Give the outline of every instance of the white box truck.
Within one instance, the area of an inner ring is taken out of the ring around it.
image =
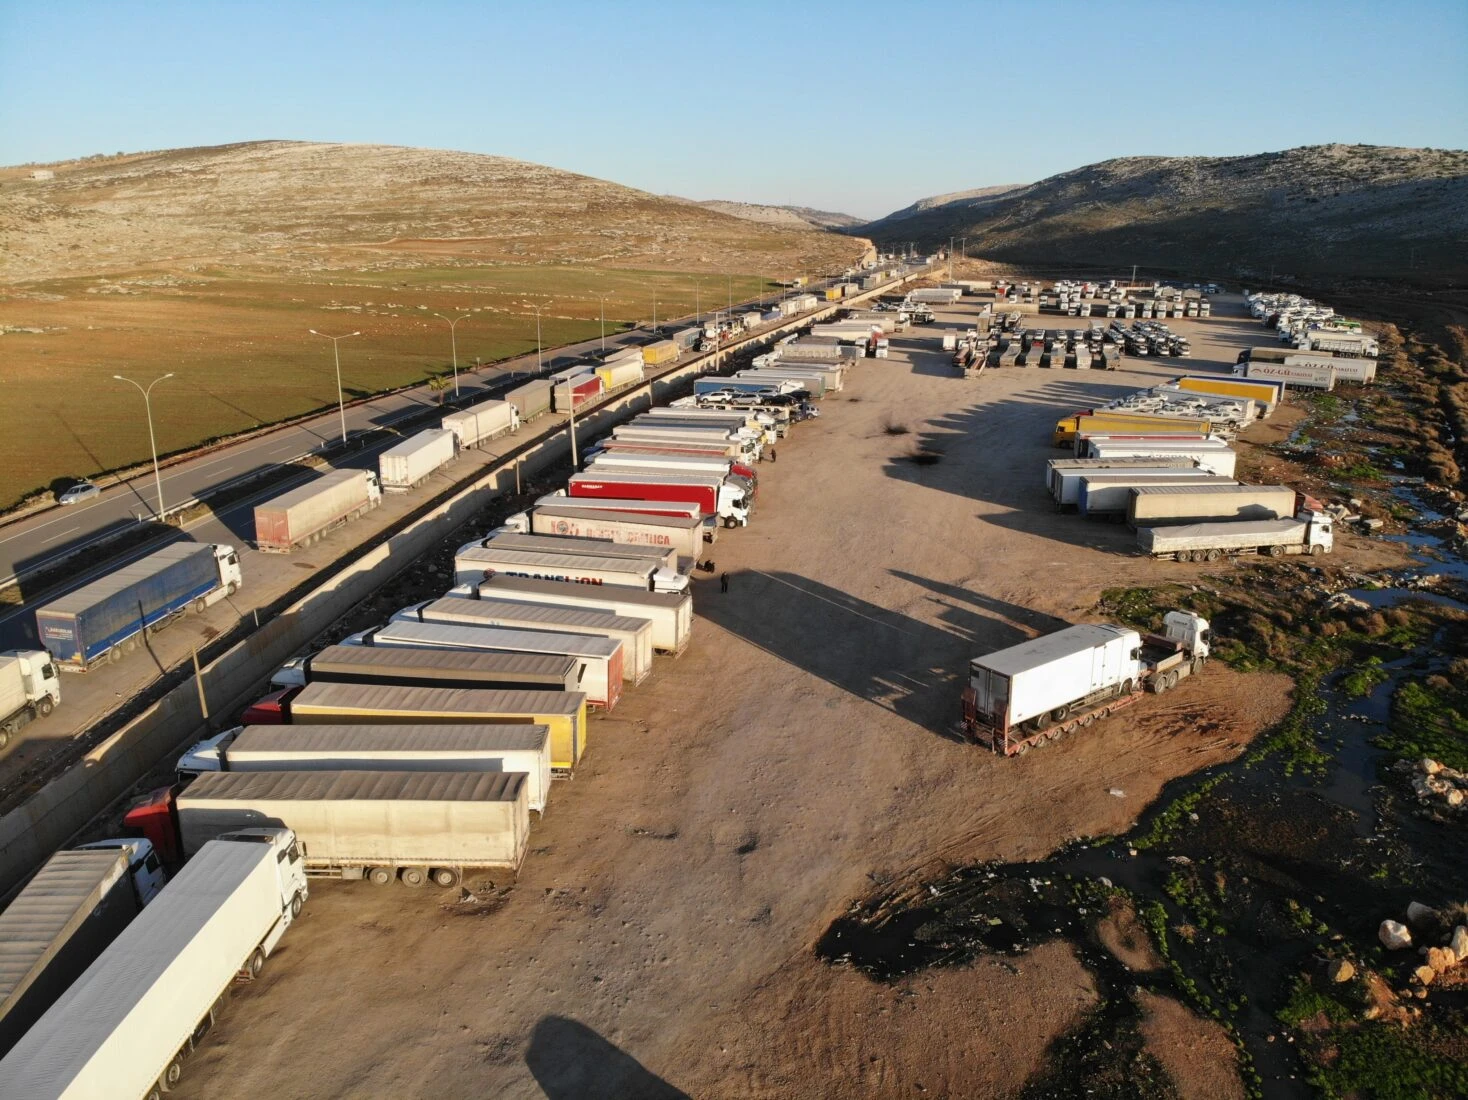
[[[459,449],[458,437],[454,431],[443,429],[429,429],[419,432],[381,454],[379,458],[379,475],[382,488],[392,492],[405,492],[419,485],[437,470],[457,458]]]
[[[545,725],[484,723],[480,724],[366,725],[277,725],[237,727],[195,744],[179,760],[175,769],[181,784],[205,773],[272,771],[464,771],[517,772],[526,774],[528,808],[543,815],[552,779],[550,732]]]
[[[15,733],[36,718],[48,716],[61,701],[58,671],[49,652],[32,650],[13,650],[0,653],[0,751],[5,749]]]
[[[1159,694],[1172,688],[1182,678],[1201,669],[1209,654],[1209,623],[1194,613],[1171,610],[1164,618],[1164,634],[1144,636],[1132,629],[1109,625],[1078,625],[972,660],[962,699],[964,725],[974,740],[1006,755],[1022,754],[1032,746],[1087,726],[1136,700],[1145,689]]]
[[[209,1030],[221,999],[238,976],[255,978],[308,897],[303,854],[289,828],[248,829],[201,846],[175,879],[132,921],[0,1062],[0,1100],[58,1100],[65,1098],[153,1098],[175,1086],[183,1074],[183,1062]]]
[[[356,771],[311,771],[218,772],[200,775],[177,796],[176,805],[184,851],[198,851],[219,835],[265,822],[284,822],[300,839],[306,874],[388,885],[397,880],[415,888],[431,883],[448,889],[460,884],[466,871],[518,870],[526,853],[529,833],[528,785],[525,774],[500,772]]]

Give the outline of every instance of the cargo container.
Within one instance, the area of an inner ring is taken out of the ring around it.
[[[624,680],[639,684],[651,673],[653,665],[653,623],[646,617],[626,617],[611,612],[578,607],[478,598],[478,586],[459,586],[451,596],[411,605],[393,615],[394,622],[456,623],[486,627],[503,627],[528,631],[552,632],[604,638],[622,643]]]
[[[493,772],[525,774],[528,808],[543,815],[552,779],[550,737],[548,726],[483,724],[463,725],[433,724],[429,725],[276,725],[237,727],[194,745],[178,762],[176,769],[181,784],[205,773],[277,771],[376,771]]]
[[[702,429],[671,425],[649,429],[625,424],[613,428],[613,439],[626,444],[661,445],[732,446],[736,449],[734,457],[756,462],[763,449],[763,437],[746,431],[737,433],[714,427]]]
[[[1127,523],[1133,527],[1145,526],[1152,527],[1218,521],[1268,520],[1291,517],[1296,512],[1298,493],[1288,486],[1211,485],[1200,486],[1155,485],[1135,487],[1131,490],[1127,510]]]
[[[289,552],[297,547],[314,543],[331,531],[377,507],[381,501],[381,492],[376,472],[344,469],[329,472],[254,509],[255,540],[257,549],[268,552]]]
[[[591,454],[615,453],[634,454],[683,454],[708,457],[719,457],[738,459],[743,457],[742,446],[736,441],[692,441],[682,442],[671,440],[654,442],[607,438],[597,442]]]
[[[515,405],[507,400],[485,400],[443,417],[440,427],[455,434],[460,450],[475,447],[517,430],[521,421]]]
[[[1239,482],[1194,470],[1152,472],[1146,476],[1108,472],[1099,475],[1083,474],[1077,496],[1077,512],[1086,517],[1122,520],[1127,516],[1131,488],[1164,485],[1214,485],[1237,486]]]
[[[1331,369],[1334,382],[1369,383],[1375,381],[1376,359],[1342,356],[1330,352],[1276,347],[1250,347],[1240,353],[1238,363],[1245,367],[1245,376],[1249,378],[1277,378],[1287,384],[1323,388],[1316,380],[1322,377],[1327,367]],[[1305,368],[1297,376],[1288,376],[1286,368]]]
[[[1196,462],[1198,466],[1220,476],[1234,477],[1237,454],[1223,443],[1209,444],[1184,443],[1180,444],[1090,440],[1086,457],[1111,460],[1121,457],[1187,458]]]
[[[514,407],[521,423],[529,421],[549,411],[551,407],[551,382],[547,379],[535,379],[512,389],[505,394],[505,400]]]
[[[1136,700],[1145,688],[1159,694],[1172,688],[1180,679],[1201,670],[1209,654],[1209,623],[1194,613],[1171,611],[1164,616],[1164,635],[1142,635],[1132,629],[1109,625],[1078,625],[972,660],[962,700],[965,727],[975,740],[1007,755],[1021,754],[1037,744],[1085,726]]]
[[[962,288],[952,287],[954,288],[921,288],[910,290],[907,295],[909,301],[935,304],[949,304],[956,303],[962,296]]]
[[[308,893],[301,848],[288,828],[251,829],[202,846],[176,878],[126,927],[0,1062],[0,1099],[37,1100],[44,1098],[155,1098],[179,1084],[185,1058],[201,1043],[237,976],[255,978],[304,903]]]
[[[0,914],[0,1058],[10,1050],[163,887],[167,876],[150,842],[140,837],[105,841],[53,855]]]
[[[1244,360],[1238,368],[1243,377],[1253,380],[1271,380],[1283,383],[1286,387],[1316,389],[1328,391],[1333,389],[1336,381],[1335,367],[1331,364],[1307,363],[1292,363]]]
[[[181,542],[169,545],[42,606],[35,614],[38,639],[61,670],[84,672],[100,663],[116,661],[136,647],[143,632],[156,633],[190,608],[200,614],[210,605],[235,593],[243,585],[238,555],[232,546]]]
[[[37,718],[48,716],[61,701],[58,671],[51,655],[48,651],[12,650],[0,653],[0,750],[4,750],[18,731]]]
[[[313,684],[267,695],[245,710],[242,725],[301,724],[460,724],[486,722],[546,725],[551,731],[553,768],[570,771],[585,753],[587,736],[586,699],[584,693],[555,691],[454,689],[365,685]]]
[[[1209,419],[1176,417],[1101,411],[1077,413],[1058,420],[1052,434],[1052,445],[1058,447],[1073,446],[1079,435],[1116,432],[1144,432],[1148,431],[1186,433],[1206,436],[1214,432],[1215,426]]]
[[[687,591],[690,583],[687,576],[645,560],[506,549],[498,545],[496,540],[487,545],[462,547],[454,556],[455,583],[479,583],[487,574],[496,573],[568,581],[592,587],[628,587],[645,591],[679,593]]]
[[[587,471],[614,472],[623,469],[634,469],[646,472],[690,473],[742,479],[749,495],[755,495],[758,478],[753,466],[726,457],[679,454],[633,453],[621,451],[606,451],[598,454],[587,466]]]
[[[789,360],[782,358],[773,363],[758,369],[757,373],[762,376],[775,376],[799,382],[819,381],[823,388],[821,392],[838,392],[844,388],[844,378],[848,367],[845,361],[841,363],[825,363],[817,361]],[[741,371],[736,377],[750,377],[749,372]],[[814,387],[807,385],[813,391]]]
[[[656,650],[676,654],[682,652],[691,638],[693,619],[691,594],[672,594],[645,592],[632,589],[603,586],[594,589],[572,583],[541,580],[496,574],[479,583],[477,591],[481,598],[599,609],[622,616],[652,620],[652,644]]]
[[[607,364],[596,368],[595,373],[601,381],[604,393],[641,382],[644,377],[644,368],[642,363],[631,361],[622,361]]]
[[[1280,557],[1291,554],[1319,555],[1333,550],[1333,531],[1331,518],[1328,514],[1302,510],[1294,518],[1216,522],[1160,527],[1139,527],[1137,534],[1139,547],[1145,553],[1158,558],[1169,558],[1179,561],[1214,561],[1225,556],[1256,554]]]
[[[654,545],[646,542],[634,543],[619,542],[610,538],[574,535],[570,533],[535,533],[514,529],[513,525],[508,522],[485,539],[475,540],[465,546],[494,546],[515,551],[563,553],[645,561],[666,569],[679,571],[679,555],[675,549],[667,545]]]
[[[419,485],[435,472],[458,457],[458,439],[454,431],[443,429],[428,429],[415,434],[379,455],[379,481],[382,488],[391,492],[405,492]]]
[[[594,507],[599,510],[608,511],[631,512],[647,515],[699,518],[704,514],[696,503],[673,501],[655,501],[627,498],[598,498],[593,505],[588,505],[570,496],[562,490],[539,498],[536,502],[536,507],[554,506],[559,507]]]
[[[630,514],[617,510],[576,508],[553,505],[538,505],[528,516],[529,527],[536,534],[608,539],[619,545],[642,545],[669,549],[682,562],[695,560],[702,551],[706,536],[717,532],[717,527],[706,524],[701,516],[660,516]]]
[[[571,499],[646,499],[652,501],[674,501],[698,504],[705,515],[716,516],[727,527],[748,526],[751,503],[742,488],[716,476],[681,475],[669,474],[656,476],[603,473],[577,473],[568,480],[568,489]]]
[[[1080,479],[1088,475],[1129,475],[1142,476],[1163,472],[1179,471],[1186,476],[1199,473],[1195,461],[1185,457],[1157,459],[1142,457],[1112,459],[1078,458],[1051,459],[1047,463],[1045,487],[1058,504],[1078,504]]]
[[[555,674],[534,682],[528,680],[516,687],[583,692],[589,705],[607,710],[614,708],[622,692],[624,663],[621,639],[473,624],[424,622],[407,613],[383,626],[351,636],[345,648],[359,648],[365,652],[416,654],[511,659],[555,666]]]
[[[437,648],[408,648],[399,650],[345,644],[330,646],[313,655],[290,660],[271,677],[271,685],[279,689],[315,683],[350,683],[453,688],[562,690],[582,690],[580,668],[574,661],[530,652],[471,652]]]
[[[673,340],[660,340],[642,347],[642,352],[645,364],[649,366],[658,366],[675,362],[680,356],[680,348]]]
[[[1279,383],[1261,380],[1251,381],[1234,377],[1216,376],[1184,376],[1172,380],[1161,388],[1175,390],[1181,393],[1193,393],[1210,396],[1215,395],[1253,401],[1261,410],[1261,418],[1271,414],[1282,396],[1283,387]]]
[[[704,331],[697,327],[687,327],[673,332],[669,338],[683,352],[695,350],[703,337]]]
[[[526,774],[515,772],[344,771],[301,771],[219,772],[199,775],[175,800],[184,850],[193,852],[223,833],[276,821],[285,822],[303,846],[306,874],[389,884],[398,879],[410,887],[432,883],[448,889],[459,885],[467,871],[519,870],[527,848],[530,825]]]
[[[556,412],[567,412],[597,398],[603,391],[602,381],[595,373],[582,373],[562,382],[558,382],[553,389],[553,407]]]
[[[1227,445],[1219,437],[1182,432],[1144,432],[1130,433],[1113,431],[1093,433],[1082,432],[1076,438],[1072,453],[1078,457],[1091,455],[1099,448],[1124,444],[1138,449],[1138,453],[1144,453],[1146,448],[1154,446],[1185,447],[1219,445]]]

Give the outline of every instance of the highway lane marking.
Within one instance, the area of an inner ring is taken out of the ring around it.
[[[81,530],[80,524],[66,529],[42,541],[42,545],[63,537],[73,532]]]

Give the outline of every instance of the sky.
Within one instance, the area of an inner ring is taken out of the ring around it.
[[[1330,142],[1468,148],[1468,0],[1192,3],[855,0],[839,4],[655,2],[305,2],[0,0],[0,165],[45,162],[95,154],[274,139],[375,143],[443,148],[518,157],[663,194],[811,206],[874,218],[929,195],[996,184],[1025,182],[1122,155],[1235,155]]]

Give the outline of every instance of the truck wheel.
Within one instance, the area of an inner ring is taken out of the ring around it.
[[[181,1079],[183,1072],[183,1055],[180,1051],[173,1059],[164,1070],[157,1083],[159,1090],[165,1094],[173,1091]]]
[[[1324,547],[1319,544],[1315,544],[1310,547],[1308,552],[1310,556],[1318,556],[1324,553]]]
[[[1155,678],[1152,682],[1152,687],[1154,694],[1160,695],[1166,692],[1168,687],[1166,675],[1162,675]]]
[[[404,885],[413,888],[423,887],[428,881],[427,870],[421,867],[411,866],[401,869],[400,878]]]
[[[1173,556],[1174,560],[1181,563],[1190,560],[1190,552],[1185,550],[1179,550]]]
[[[42,717],[48,716],[53,712],[55,704],[51,696],[47,695],[42,697],[37,704],[37,712]]]
[[[265,958],[264,951],[257,947],[250,957],[246,965],[246,972],[250,980],[256,980],[263,969]]]
[[[1068,705],[1055,708],[1050,713],[1050,718],[1052,722],[1059,723],[1064,721],[1069,716],[1071,708]]]
[[[1177,685],[1179,678],[1179,673],[1175,670],[1166,673],[1164,678],[1167,688],[1170,690]]]
[[[0,751],[2,751],[9,745],[11,738],[11,731],[5,728],[0,728]]]
[[[144,1094],[144,1100],[162,1100],[163,1092],[162,1088],[156,1083]]]
[[[117,663],[122,659],[123,653],[121,646],[113,646],[107,653],[106,659],[108,663]]]
[[[230,581],[227,585],[225,591],[226,597],[232,597],[237,593],[239,585],[234,581]]]
[[[301,894],[298,890],[293,896],[290,905],[290,911],[293,920],[299,918],[303,909],[304,901]]]
[[[202,598],[196,600],[193,606],[194,612],[201,615],[206,612],[208,606],[206,601]]]
[[[1268,551],[1269,556],[1277,558],[1285,556],[1285,546],[1276,544],[1270,547]]]
[[[1218,548],[1206,550],[1206,561],[1213,562],[1219,560],[1223,554]]]
[[[437,886],[447,889],[457,886],[460,881],[460,872],[454,868],[437,868],[432,871],[432,880]]]
[[[373,884],[379,886],[389,886],[395,881],[396,877],[393,867],[373,867],[368,870],[366,877]]]
[[[1135,685],[1133,681],[1129,679],[1123,682],[1121,689],[1121,696],[1126,697],[1132,695],[1135,690]]]
[[[1081,728],[1089,727],[1095,720],[1095,715],[1088,713],[1077,720],[1077,726]]]

